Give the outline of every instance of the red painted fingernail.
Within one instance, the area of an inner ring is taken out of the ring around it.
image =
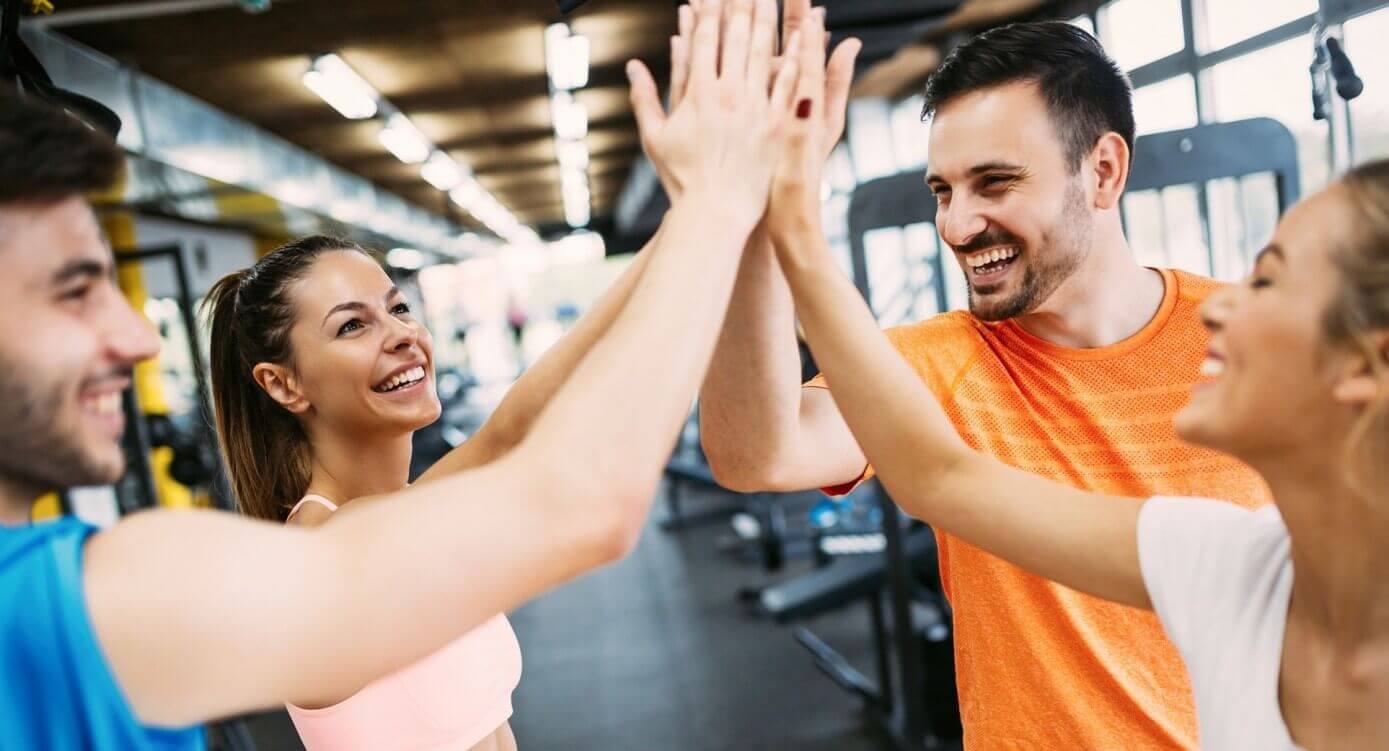
[[[800,119],[808,119],[812,112],[812,108],[813,104],[811,99],[806,98],[799,101],[796,110],[796,116]]]

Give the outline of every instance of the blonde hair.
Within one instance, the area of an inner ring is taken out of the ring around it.
[[[1334,187],[1350,202],[1354,217],[1351,242],[1333,255],[1340,274],[1339,292],[1324,316],[1324,330],[1333,345],[1356,347],[1364,354],[1377,376],[1382,375],[1389,364],[1373,339],[1374,332],[1389,329],[1389,158],[1364,164],[1346,173]],[[1358,421],[1347,438],[1347,459],[1354,465],[1379,468],[1389,441],[1389,396],[1376,401]],[[1366,464],[1354,459],[1371,459]]]

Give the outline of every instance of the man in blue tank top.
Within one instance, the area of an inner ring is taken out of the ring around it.
[[[111,282],[112,262],[84,193],[113,185],[122,157],[111,143],[71,118],[0,93],[0,295],[7,329],[0,341],[0,613],[0,747],[7,749],[77,749],[84,748],[195,749],[204,747],[202,730],[159,728],[140,722],[105,659],[84,597],[84,548],[96,529],[72,517],[30,525],[27,512],[32,499],[53,488],[113,483],[123,473],[124,461],[118,440],[124,426],[121,399],[135,364],[156,354],[158,339]]]

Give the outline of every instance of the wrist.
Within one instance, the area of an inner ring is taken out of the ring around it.
[[[766,225],[767,234],[774,242],[803,243],[820,238],[823,234],[819,201],[801,200],[791,201],[781,200],[779,196],[768,214]]]
[[[687,215],[700,222],[703,232],[724,233],[745,237],[750,236],[759,223],[765,210],[765,204],[750,205],[706,189],[693,188],[685,191],[677,198],[673,199],[672,211],[679,215]]]

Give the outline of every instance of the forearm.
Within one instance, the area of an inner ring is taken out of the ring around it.
[[[431,480],[448,473],[479,466],[499,458],[518,444],[527,434],[537,416],[570,375],[583,357],[606,332],[623,309],[640,279],[658,238],[653,238],[634,259],[623,273],[564,337],[557,342],[533,365],[524,372],[475,436],[443,457],[422,476],[420,480]]]
[[[841,414],[880,477],[909,474],[913,478],[936,478],[969,451],[934,396],[883,335],[873,315],[851,281],[835,266],[820,231],[809,231],[795,239],[804,247],[782,256],[782,264],[795,298],[795,307],[805,334]]]
[[[756,484],[794,442],[798,426],[801,369],[795,329],[795,314],[791,295],[766,232],[754,232],[742,259],[726,319],[700,393],[700,430],[705,452],[717,476],[734,486]]]
[[[1148,605],[1137,561],[1136,526],[1140,501],[1082,491],[1011,467],[966,446],[936,398],[880,333],[869,309],[850,281],[834,265],[821,241],[814,249],[785,264],[803,327],[843,416],[891,497],[913,516],[1034,573],[1088,593],[1127,604]]]

